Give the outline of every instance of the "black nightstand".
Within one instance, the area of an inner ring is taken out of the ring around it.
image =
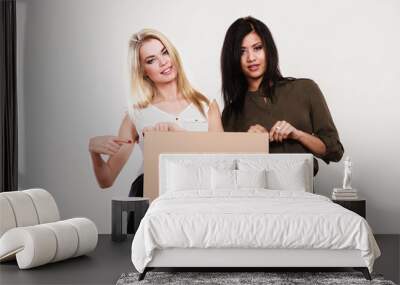
[[[124,210],[129,215],[130,212],[134,212],[134,234],[138,228],[142,218],[143,218],[149,206],[149,198],[137,197],[112,197],[112,241],[123,241],[127,238],[127,234],[123,234],[123,227],[127,227],[127,225],[123,225],[122,217]]]
[[[338,204],[347,209],[352,211],[356,213],[364,218],[366,218],[366,201],[365,199],[347,200],[338,200],[332,199],[333,202]]]

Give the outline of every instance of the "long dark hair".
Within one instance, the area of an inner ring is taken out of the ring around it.
[[[274,88],[277,82],[285,79],[281,74],[279,67],[278,52],[271,33],[267,26],[259,20],[249,16],[244,18],[239,18],[229,27],[224,40],[221,56],[222,92],[225,107],[222,117],[223,121],[229,118],[233,115],[235,117],[242,112],[245,96],[248,90],[248,83],[241,67],[241,47],[244,37],[254,30],[262,40],[266,57],[267,66],[260,87],[264,95],[272,98]]]

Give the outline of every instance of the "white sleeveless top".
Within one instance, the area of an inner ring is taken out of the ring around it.
[[[134,106],[130,107],[129,114],[131,120],[135,126],[139,136],[139,140],[138,144],[143,154],[144,149],[143,130],[146,127],[153,127],[156,123],[169,122],[175,123],[182,128],[188,131],[208,131],[208,121],[207,119],[208,105],[204,103],[203,104],[206,117],[201,113],[193,103],[190,103],[187,107],[178,114],[172,114],[162,110],[159,108],[151,104],[147,107],[143,109],[134,108]],[[142,163],[140,173],[143,173],[143,161]]]

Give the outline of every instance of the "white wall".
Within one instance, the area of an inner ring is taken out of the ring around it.
[[[95,181],[87,149],[90,136],[116,133],[124,111],[127,81],[125,69],[128,39],[130,34],[144,27],[156,28],[166,34],[180,51],[187,74],[193,84],[211,98],[220,99],[220,81],[219,58],[224,35],[229,25],[239,17],[251,15],[263,20],[271,29],[279,51],[282,71],[285,76],[312,78],[318,83],[326,98],[346,152],[354,161],[354,184],[367,200],[367,218],[375,233],[400,233],[400,195],[397,180],[400,174],[400,137],[398,123],[400,119],[398,108],[400,92],[395,80],[400,77],[400,42],[398,31],[400,24],[400,2],[395,0],[379,1],[314,1],[310,0],[294,1],[188,1],[68,0],[17,0],[18,40],[18,83],[20,131],[20,188],[40,186],[52,192],[56,199],[63,217],[85,216],[94,220],[101,233],[110,233],[111,197],[128,194],[131,181],[136,177],[142,155],[136,151],[110,191],[101,191]],[[342,163],[328,166],[321,162],[316,184],[319,193],[329,195],[333,187],[341,185]]]

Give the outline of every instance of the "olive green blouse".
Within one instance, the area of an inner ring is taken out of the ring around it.
[[[265,97],[260,91],[252,92],[248,92],[245,99],[242,113],[235,118],[231,117],[227,119],[223,117],[223,122],[224,130],[228,132],[247,132],[251,125],[260,124],[268,130],[278,121],[285,120],[296,128],[303,131],[314,135],[322,140],[326,146],[326,153],[322,158],[327,164],[331,161],[339,161],[343,154],[344,150],[324,97],[317,84],[313,81],[309,79],[296,79],[277,83],[272,100]],[[281,142],[271,142],[269,147],[270,153],[310,153],[310,151],[297,141],[288,139]],[[318,163],[314,158],[314,175],[318,170]]]

